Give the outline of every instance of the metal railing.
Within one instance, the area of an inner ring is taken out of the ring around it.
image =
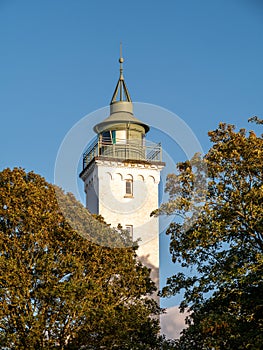
[[[162,149],[160,143],[156,144],[149,141],[141,140],[133,139],[135,140],[124,140],[116,139],[113,144],[110,140],[104,140],[95,140],[88,148],[83,155],[83,169],[96,157],[112,158],[116,159],[125,160],[136,160],[154,162],[162,162]]]

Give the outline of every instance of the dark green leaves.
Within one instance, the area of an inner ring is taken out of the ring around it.
[[[202,161],[196,162],[197,156],[191,161],[178,164],[178,174],[168,175],[166,188],[170,196],[170,201],[162,206],[154,214],[176,214],[176,220],[167,231],[171,238],[170,247],[173,261],[192,270],[193,277],[189,277],[189,270],[185,273],[180,272],[169,278],[162,294],[169,295],[184,291],[184,299],[181,305],[182,311],[188,306],[193,313],[188,319],[191,325],[185,332],[180,342],[181,349],[259,349],[263,334],[262,311],[263,298],[262,294],[263,266],[263,139],[251,131],[248,135],[244,129],[235,132],[234,126],[221,123],[217,130],[208,132],[213,145]],[[206,191],[199,190],[205,187],[195,185],[207,183]],[[197,165],[205,164],[207,171],[203,167]]]

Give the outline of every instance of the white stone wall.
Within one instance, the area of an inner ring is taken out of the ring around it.
[[[87,208],[93,213],[98,213],[102,215],[108,223],[115,227],[120,223],[124,228],[128,225],[133,225],[133,236],[134,240],[140,239],[138,254],[140,259],[148,266],[152,268],[152,277],[158,285],[159,281],[159,225],[158,218],[150,218],[150,213],[158,207],[158,186],[160,179],[160,172],[163,167],[151,164],[128,163],[109,161],[99,159],[95,161],[92,168],[89,170],[85,180],[85,189],[87,196]],[[126,180],[132,180],[133,184],[133,197],[126,197]]]

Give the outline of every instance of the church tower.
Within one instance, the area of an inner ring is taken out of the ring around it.
[[[161,145],[146,141],[146,135],[150,128],[133,115],[133,106],[123,75],[123,58],[119,57],[120,74],[110,105],[110,115],[93,128],[97,135],[95,142],[87,149],[83,156],[83,169],[79,176],[83,179],[86,196],[86,207],[92,213],[102,215],[107,223],[110,223],[112,227],[117,227],[119,223],[125,229],[129,231],[134,240],[140,239],[137,253],[140,260],[153,270],[151,276],[159,288],[159,223],[158,218],[150,217],[151,212],[158,207],[158,185],[160,181],[160,171],[165,165],[162,161],[162,152]]]

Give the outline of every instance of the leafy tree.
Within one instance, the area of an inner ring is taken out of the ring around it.
[[[64,194],[63,191],[49,184],[41,177],[31,172],[27,173],[21,169],[15,168],[14,170],[6,169],[0,173],[0,328],[0,349],[84,349],[160,349],[162,341],[159,335],[159,324],[158,317],[151,317],[160,313],[158,305],[149,297],[156,288],[149,276],[149,270],[137,261],[134,247],[113,248],[113,243],[128,242],[124,232],[115,231],[94,219],[71,194]],[[75,221],[74,230],[61,213],[68,209],[69,221]],[[94,234],[108,246],[95,244],[90,238]],[[80,234],[75,228],[80,225]]]
[[[236,132],[232,125],[220,124],[218,129],[208,133],[213,145],[203,159],[197,154],[192,160],[177,164],[178,173],[168,175],[166,187],[171,200],[163,205],[152,215],[173,214],[176,218],[167,231],[170,236],[170,249],[173,262],[181,264],[181,271],[168,279],[167,285],[162,292],[163,296],[173,295],[183,290],[184,297],[180,307],[183,312],[187,307],[191,314],[186,320],[188,325],[180,339],[180,349],[260,349],[263,343],[263,148],[263,139],[251,131],[248,136],[244,129]],[[260,122],[259,118],[252,118],[252,121]]]

